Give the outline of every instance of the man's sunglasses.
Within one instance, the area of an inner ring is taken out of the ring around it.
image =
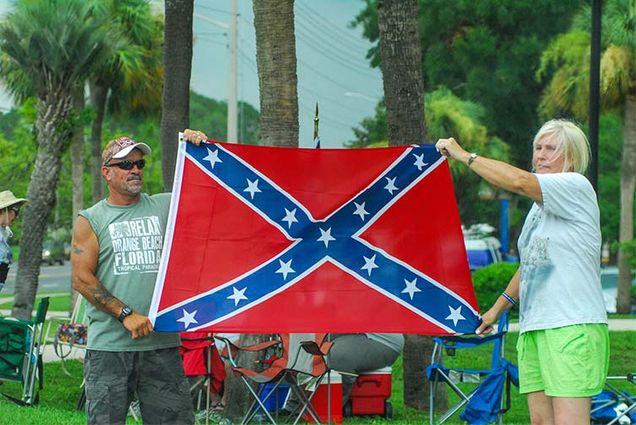
[[[124,170],[132,170],[134,166],[136,166],[140,169],[143,169],[145,166],[145,160],[143,159],[138,159],[140,160],[133,161],[129,160],[125,160],[115,163],[110,164],[106,164],[104,165],[108,167],[112,166],[116,166]]]
[[[12,206],[8,208],[9,210],[14,212],[16,217],[18,216],[20,208],[16,206]]]

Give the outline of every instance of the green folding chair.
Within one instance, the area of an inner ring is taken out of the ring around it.
[[[34,320],[20,320],[9,317],[0,317],[0,381],[18,382],[22,384],[23,391],[20,399],[4,394],[5,397],[21,405],[32,405],[39,402],[39,391],[43,386],[43,371],[42,352],[44,336],[43,329],[50,298],[46,297],[40,300]]]

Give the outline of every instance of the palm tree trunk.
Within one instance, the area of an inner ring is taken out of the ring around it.
[[[424,115],[424,92],[422,72],[422,49],[420,40],[418,6],[417,0],[379,0],[378,5],[378,20],[380,35],[381,68],[383,79],[389,141],[389,146],[397,146],[424,143],[426,135]]]
[[[617,313],[631,313],[631,301],[630,292],[632,276],[632,257],[628,251],[622,247],[623,244],[632,241],[634,237],[634,224],[633,220],[634,204],[634,194],[636,178],[636,93],[628,93],[625,101],[623,131],[623,147],[621,169],[621,200],[619,234],[619,240],[621,247],[618,253],[618,260],[619,272],[617,294]]]
[[[72,109],[72,96],[64,93],[59,89],[52,89],[46,93],[38,100],[36,125],[38,148],[35,164],[27,194],[29,202],[25,210],[22,226],[24,230],[20,243],[20,252],[16,282],[16,294],[15,303],[12,310],[12,315],[19,319],[31,319],[38,283],[41,261],[42,244],[46,229],[48,218],[55,202],[55,194],[61,166],[61,156],[63,151],[64,143],[69,139],[71,130],[66,121]]]
[[[394,146],[423,143],[426,139],[426,130],[424,120],[424,91],[421,65],[422,61],[419,28],[418,0],[378,0],[378,20],[380,39],[381,66],[383,77],[389,145]],[[404,400],[406,406],[418,409],[427,409],[429,388],[425,368],[430,361],[434,344],[431,337],[416,335],[406,335],[403,356]],[[443,386],[438,386],[439,390],[437,397],[439,408],[446,406],[446,396]]]
[[[274,146],[298,146],[298,110],[293,0],[255,0],[253,4],[257,51],[257,60],[260,94],[260,129],[263,144]],[[250,404],[250,395],[237,377],[227,379],[225,388],[228,392],[226,414],[232,421],[239,421]],[[265,341],[269,335],[242,335],[240,341],[243,345]],[[244,352],[241,361],[243,365],[249,368],[254,368],[255,355]]]
[[[254,18],[254,24],[256,33],[257,61],[260,95],[260,127],[262,143],[269,146],[286,146],[293,147],[298,146],[298,137],[299,133],[296,58],[293,0],[254,0],[253,4]]]
[[[165,0],[164,56],[164,84],[162,100],[161,137],[162,172],[164,181],[164,189],[168,191],[172,190],[177,149],[177,137],[178,133],[189,126],[189,97],[192,55],[192,42],[193,0]]]
[[[239,423],[253,400],[252,396],[245,387],[241,379],[233,373],[228,374],[224,382],[224,391],[227,391],[225,414],[233,423]],[[243,367],[249,369],[255,369],[260,360],[263,360],[263,353],[244,351],[240,352],[239,367]],[[263,335],[255,334],[241,334],[239,341],[239,346],[247,346],[265,341],[271,336],[267,334]]]
[[[102,149],[101,144],[103,124],[105,113],[108,89],[99,82],[92,82],[90,85],[91,102],[96,114],[92,124],[91,133],[91,161],[90,161],[92,189],[92,200],[94,204],[103,198],[103,182],[101,172],[102,159],[101,154]]]
[[[84,206],[84,186],[83,182],[84,166],[84,147],[85,143],[84,132],[84,126],[79,119],[79,124],[75,127],[71,142],[71,150],[70,155],[71,159],[72,179],[73,192],[72,199],[72,209],[73,225],[80,211]],[[85,107],[84,87],[82,84],[76,91],[73,96],[73,109],[76,116],[80,116]],[[71,288],[70,290],[71,300],[69,310],[69,316],[72,312],[79,293]]]
[[[74,130],[73,136],[71,142],[71,150],[70,154],[72,174],[72,186],[73,190],[72,201],[72,212],[73,222],[82,208],[83,210],[83,200],[84,196],[83,183],[84,161],[84,129],[82,124],[79,124]],[[74,94],[73,99],[73,109],[75,114],[79,116],[82,112],[85,106],[84,93],[84,89],[82,85]]]

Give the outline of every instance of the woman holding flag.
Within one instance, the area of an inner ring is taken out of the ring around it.
[[[436,147],[447,158],[462,162],[492,185],[532,199],[534,203],[525,221],[518,243],[520,267],[498,299],[482,317],[482,322],[474,333],[487,334],[504,311],[519,303],[520,321],[520,334],[517,346],[520,377],[520,392],[528,394],[528,403],[532,424],[589,424],[591,398],[602,390],[607,372],[609,357],[609,340],[606,315],[600,284],[600,261],[601,239],[597,198],[591,183],[583,176],[589,161],[589,145],[583,131],[567,120],[552,120],[545,123],[533,139],[532,173],[505,163],[465,151],[454,138],[437,140]]]

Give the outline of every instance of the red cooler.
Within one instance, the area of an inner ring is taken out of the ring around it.
[[[380,369],[363,373],[359,375],[352,389],[350,399],[344,411],[345,416],[360,415],[381,415],[387,418],[391,418],[393,414],[391,405],[388,400],[391,395],[392,369],[390,367]]]
[[[312,399],[311,403],[318,415],[321,422],[326,423],[330,422],[333,423],[341,424],[343,420],[342,393],[342,381],[341,376],[338,372],[331,371],[329,376],[325,376]],[[304,413],[304,419],[313,424],[313,418],[308,413]],[[328,419],[328,407],[330,401],[331,413],[329,421]]]

